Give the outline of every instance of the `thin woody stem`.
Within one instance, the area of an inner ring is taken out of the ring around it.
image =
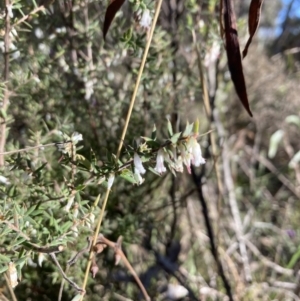
[[[141,290],[146,300],[149,301],[150,299],[145,288],[134,269],[126,257],[120,246],[115,246],[118,244],[114,242],[109,240],[102,235],[100,234],[96,241],[99,241],[105,244],[114,249],[115,253],[119,255],[121,258],[121,259],[129,271],[130,271]]]
[[[4,48],[4,74],[3,76],[5,84],[3,103],[1,108],[3,112],[6,112],[9,102],[9,95],[8,82],[9,80],[10,62],[9,52],[10,48],[10,37],[11,25],[10,14],[9,10],[11,9],[11,4],[10,0],[5,0],[6,11],[5,20],[5,25]],[[0,130],[0,152],[1,154],[4,150],[6,142],[6,118],[0,118],[3,119]],[[4,156],[0,154],[0,166],[4,166]]]

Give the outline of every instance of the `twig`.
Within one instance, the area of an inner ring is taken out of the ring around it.
[[[252,244],[249,240],[245,239],[245,242],[249,249],[263,264],[272,269],[276,271],[277,273],[282,274],[288,276],[292,276],[293,274],[293,270],[291,269],[284,268],[273,262],[268,259],[261,254],[254,244]]]
[[[61,301],[63,293],[63,292],[65,281],[64,277],[61,282],[61,283],[58,295],[58,301]],[[67,265],[65,271],[66,276],[68,272],[70,267],[71,266]]]
[[[101,243],[105,244],[114,249],[115,253],[120,256],[121,260],[123,261],[125,265],[131,273],[141,290],[146,300],[149,301],[151,300],[145,288],[142,283],[137,274],[126,257],[121,248],[117,243],[111,241],[106,238],[101,234],[99,234],[97,241],[97,243]]]
[[[27,151],[36,149],[50,146],[55,146],[61,143],[48,143],[50,144],[41,145],[30,147],[25,148],[17,150],[10,151],[4,152],[0,152],[0,155],[9,155],[17,153],[25,152]]]
[[[242,259],[244,268],[245,278],[247,282],[251,282],[252,280],[251,272],[250,268],[249,261],[245,244],[243,237],[243,228],[240,214],[234,190],[234,185],[230,168],[230,164],[229,159],[230,158],[228,150],[227,141],[224,141],[222,154],[223,162],[224,176],[225,182],[228,192],[229,203],[232,214],[234,221],[234,228],[239,245],[240,252]]]
[[[129,123],[134,105],[138,89],[141,79],[146,61],[151,43],[156,25],[160,11],[162,0],[159,0],[157,4],[154,17],[152,23],[148,40],[145,47],[143,56],[142,60],[135,85],[135,86],[128,110],[126,119],[119,144],[116,157],[116,162],[118,162],[121,152]],[[99,234],[103,218],[107,203],[110,192],[110,187],[106,191],[106,192],[101,210],[94,235],[94,238],[92,246],[95,246],[98,234]],[[89,272],[91,267],[93,255],[93,248],[91,248],[87,265],[83,282],[82,289],[85,290],[88,278]],[[83,295],[80,300],[81,301],[83,300]],[[97,206],[98,202],[96,202],[95,207]]]
[[[156,259],[158,264],[168,273],[175,277],[181,285],[185,287],[187,290],[189,294],[190,300],[198,301],[202,301],[200,299],[196,297],[192,289],[187,285],[187,281],[185,277],[180,271],[177,264],[173,262],[170,261],[169,258],[166,257],[162,255],[157,252],[155,252]]]
[[[78,291],[84,293],[85,291],[81,288],[73,281],[69,278],[67,276],[64,272],[59,263],[56,257],[55,253],[51,253],[49,254],[51,258],[58,268],[60,272],[64,279]]]
[[[277,176],[277,177],[283,185],[287,187],[296,197],[300,198],[300,194],[295,187],[288,178],[287,178],[272,164],[273,163],[261,155],[259,154],[253,153],[250,147],[245,145],[244,148],[244,149],[248,155],[253,156],[262,164],[267,168],[275,175]]]
[[[5,271],[4,275],[6,283],[12,299],[12,301],[18,301],[16,297],[13,289],[10,283],[10,281],[8,277],[6,272]]]
[[[6,112],[9,102],[9,92],[8,88],[9,74],[9,70],[10,64],[9,60],[10,40],[10,30],[11,32],[10,15],[11,5],[10,0],[5,0],[6,9],[5,12],[5,27],[4,46],[5,50],[4,59],[4,79],[5,85],[3,102],[2,109],[3,112]],[[4,150],[6,142],[6,122],[5,118],[0,118],[4,120],[1,123],[0,134],[0,166],[4,166],[4,156],[2,155],[1,154]]]
[[[200,202],[201,202],[202,207],[202,211],[210,243],[211,251],[217,266],[218,272],[222,280],[228,296],[230,301],[234,301],[233,297],[230,284],[225,274],[223,266],[221,260],[220,260],[217,248],[215,244],[213,229],[210,221],[207,204],[205,199],[203,195],[201,179],[202,179],[202,176],[197,176],[193,168],[192,169],[192,173],[194,182],[196,186]]]
[[[80,257],[85,253],[89,251],[91,248],[92,244],[92,240],[89,236],[88,240],[88,244],[87,247],[84,248],[75,254],[75,256],[68,261],[67,264],[70,266],[74,264],[77,260]]]
[[[24,16],[15,23],[14,22],[13,27],[15,27],[20,24],[27,20],[31,15],[36,14],[36,13],[45,9],[45,7],[46,6],[42,5],[38,7],[37,7],[34,9],[28,14]]]

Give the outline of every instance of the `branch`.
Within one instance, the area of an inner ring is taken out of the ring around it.
[[[51,253],[49,254],[51,258],[58,268],[61,274],[66,281],[78,291],[84,293],[86,292],[80,288],[76,283],[69,278],[67,276],[64,272],[59,263],[56,257],[55,253]]]
[[[117,243],[111,241],[107,239],[101,234],[99,234],[97,241],[97,243],[104,244],[114,249],[117,258],[118,255],[133,276],[135,280],[140,288],[146,300],[149,301],[151,300],[145,288],[142,283],[137,274],[126,257],[121,248],[121,247],[118,242],[121,240],[119,238]]]
[[[41,145],[30,147],[25,148],[17,150],[10,151],[4,152],[0,152],[0,155],[9,155],[17,153],[25,152],[31,150],[45,147],[52,146],[56,146],[58,144],[62,144],[60,143],[48,143],[50,144]]]
[[[224,141],[222,154],[223,164],[224,176],[225,184],[227,188],[228,192],[229,203],[232,214],[234,221],[234,228],[239,246],[240,252],[242,259],[244,269],[245,277],[247,282],[251,282],[252,280],[251,272],[246,248],[243,236],[243,228],[240,214],[234,190],[234,185],[230,168],[230,158],[228,148],[227,141]]]
[[[24,16],[20,19],[14,24],[13,23],[13,27],[15,27],[20,24],[27,20],[31,15],[36,14],[36,13],[45,9],[45,7],[46,6],[42,5],[38,7],[37,7],[34,9],[28,14]]]
[[[278,273],[288,276],[293,276],[293,270],[291,269],[284,268],[277,264],[271,261],[262,255],[255,245],[250,242],[249,240],[245,240],[245,242],[249,249],[265,266],[269,267],[274,270]]]
[[[268,169],[269,169],[270,172],[277,176],[278,180],[292,192],[296,197],[300,198],[300,194],[296,188],[291,182],[291,181],[282,174],[272,163],[272,162],[267,159],[261,155],[253,152],[250,147],[245,145],[244,148],[244,149],[248,155],[253,156],[255,157],[257,161],[258,161]]]
[[[10,20],[10,15],[11,5],[10,0],[5,0],[6,9],[5,22],[5,27],[4,46],[5,50],[4,59],[4,79],[5,85],[3,103],[2,108],[2,112],[6,112],[9,102],[9,92],[8,88],[9,74],[9,60],[10,38],[10,33],[11,29]],[[2,155],[1,154],[4,150],[6,142],[6,122],[5,118],[2,118],[4,122],[1,122],[0,134],[0,166],[4,166],[4,156]]]
[[[215,244],[213,229],[210,221],[207,204],[205,199],[204,198],[202,189],[202,185],[201,181],[202,177],[200,174],[200,176],[196,175],[194,168],[192,168],[192,174],[194,182],[196,186],[200,202],[201,202],[202,207],[202,211],[208,236],[209,238],[211,248],[211,252],[213,256],[217,266],[218,272],[222,280],[228,296],[230,301],[234,301],[233,297],[230,284],[225,274],[223,266],[221,260],[220,260],[217,248]]]

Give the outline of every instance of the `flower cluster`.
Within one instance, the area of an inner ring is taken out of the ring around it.
[[[138,23],[142,28],[147,30],[150,29],[152,21],[152,18],[149,10],[147,9],[143,9],[145,10],[138,10],[136,14]]]
[[[189,137],[177,142],[176,144],[171,144],[168,146],[162,147],[157,151],[156,160],[156,165],[154,169],[158,174],[163,174],[167,170],[165,166],[165,162],[169,165],[170,169],[172,169],[176,172],[183,172],[183,165],[185,165],[187,169],[188,173],[191,173],[191,165],[197,167],[205,163],[205,160],[202,156],[201,148],[199,143],[198,143],[195,134]],[[144,180],[141,175],[145,174],[146,171],[142,163],[140,156],[136,153],[134,153],[134,174],[138,184],[142,184]]]

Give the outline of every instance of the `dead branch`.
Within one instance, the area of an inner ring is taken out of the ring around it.
[[[99,234],[97,241],[97,243],[104,244],[105,244],[111,248],[114,249],[116,255],[120,256],[121,261],[123,261],[125,265],[131,273],[141,290],[146,300],[149,301],[151,300],[145,288],[139,278],[137,274],[127,259],[120,246],[119,243],[116,243],[111,241],[107,239],[101,234]],[[120,240],[117,241],[120,242]]]

